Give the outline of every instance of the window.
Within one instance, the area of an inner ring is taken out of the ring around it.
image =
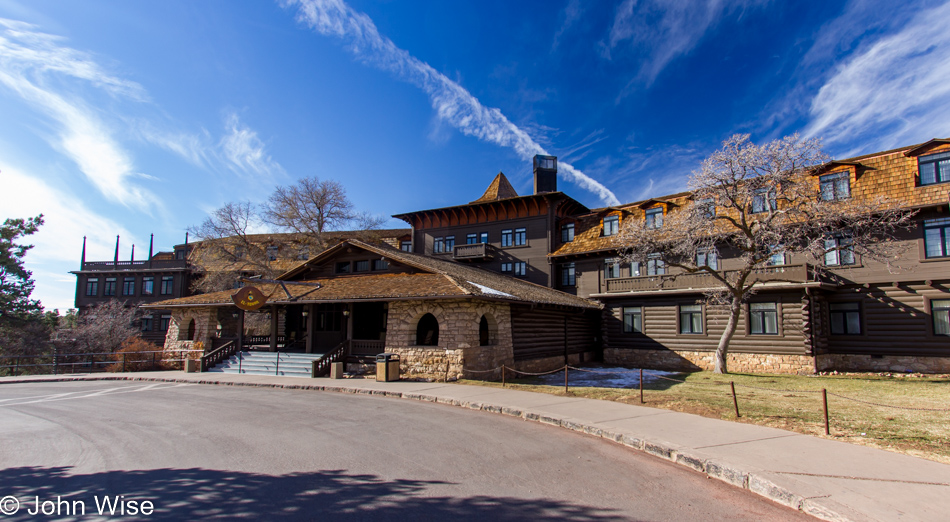
[[[279,247],[275,245],[271,245],[266,247],[266,255],[268,260],[273,261],[277,260],[279,249]]]
[[[575,286],[576,280],[575,264],[573,262],[569,263],[561,264],[561,286]]]
[[[174,283],[174,276],[162,276],[161,285],[161,295],[170,295],[173,293]]]
[[[160,327],[161,331],[166,331],[168,330],[171,317],[171,315],[166,314],[161,316],[160,321]]]
[[[642,307],[625,307],[622,309],[623,331],[625,333],[642,333]]]
[[[123,289],[122,296],[135,296],[135,277],[126,277],[123,281]]]
[[[514,276],[526,276],[526,262],[514,262]]]
[[[603,219],[603,236],[611,236],[619,234],[619,216],[614,215],[612,216],[608,216]]]
[[[561,226],[561,241],[566,243],[567,242],[571,242],[574,240],[575,228],[575,223],[568,223]]]
[[[342,262],[336,262],[335,269],[336,273],[340,274],[351,273],[351,263],[347,261]]]
[[[148,332],[152,331],[152,317],[146,316],[141,319],[141,332]]]
[[[950,181],[950,151],[941,153],[918,157],[919,170],[919,185],[926,185],[946,182]]]
[[[513,269],[513,264],[511,263],[502,263],[501,266],[501,272],[506,273],[511,273]]]
[[[856,302],[847,302],[843,303],[829,303],[829,314],[831,334],[836,335],[857,335],[861,333],[861,316],[860,303]]]
[[[701,303],[691,305],[679,305],[679,319],[680,321],[679,330],[681,334],[703,334],[702,307]]]
[[[526,235],[526,228],[517,228],[514,232],[514,246],[523,246],[527,244]]]
[[[930,300],[933,325],[933,331],[935,335],[950,336],[950,300]]]
[[[244,259],[246,254],[246,252],[244,246],[236,246],[234,250],[234,257],[238,259]]]
[[[449,253],[453,252],[455,244],[455,239],[454,235],[452,236],[446,236],[445,239],[445,252]]]
[[[780,246],[771,246],[770,249],[770,255],[767,261],[767,266],[778,266],[786,264],[786,257],[784,249]]]
[[[713,198],[704,198],[697,201],[696,203],[700,210],[700,215],[707,219],[712,218],[716,216],[716,207],[715,202]]]
[[[88,278],[86,284],[86,291],[85,296],[98,296],[98,284],[99,278]]]
[[[489,241],[489,236],[488,232],[481,232],[480,235],[480,242],[483,243],[487,244]]]
[[[657,207],[646,210],[645,215],[645,228],[654,229],[661,228],[663,224],[663,210],[661,207]]]
[[[372,270],[376,271],[388,270],[389,266],[388,260],[384,259],[373,260],[373,265]]]
[[[512,246],[513,240],[513,234],[511,229],[502,230],[501,237],[501,247],[508,247]]]
[[[478,234],[472,233],[471,234],[467,234],[466,239],[466,244],[476,244],[479,242],[478,239]]]
[[[924,220],[924,232],[925,254],[925,258],[945,257],[950,256],[950,218],[942,218],[938,219]]]
[[[410,241],[401,241],[400,245],[400,249],[403,251],[407,252],[411,252],[412,248],[412,242]]]
[[[150,276],[145,276],[147,277],[143,277],[142,284],[142,296],[149,296],[154,295],[154,277]]]
[[[820,196],[823,201],[834,201],[846,199],[850,197],[850,177],[849,172],[845,171],[819,176],[820,192]]]
[[[420,320],[417,326],[416,339],[416,345],[421,346],[438,346],[439,327],[438,320],[430,313],[426,313]]]
[[[186,251],[184,249],[180,249],[175,252],[176,258],[178,260],[184,260]]]
[[[116,296],[116,278],[111,278],[107,277],[105,281],[103,296]]]
[[[538,155],[540,156],[536,156],[536,160],[538,168],[547,169],[556,169],[556,157],[550,156],[542,156]]]
[[[617,259],[605,259],[604,272],[605,279],[620,278],[620,261]]]
[[[630,273],[631,277],[637,277],[641,275],[641,263],[633,260],[630,264]]]
[[[824,258],[825,265],[830,266],[834,266],[851,265],[855,264],[855,257],[851,237],[838,237],[826,238],[824,242],[825,253]]]
[[[774,190],[767,188],[761,188],[756,190],[753,196],[752,203],[751,213],[762,213],[770,210],[773,211],[777,209],[776,195]]]
[[[752,303],[749,305],[750,323],[750,333],[764,335],[778,335],[778,308],[777,303],[771,302],[769,303]]]
[[[491,345],[491,331],[488,319],[485,315],[482,315],[479,322],[479,346],[487,346]]]
[[[647,263],[647,275],[650,276],[662,275],[665,274],[665,266],[664,262],[660,258],[659,254],[652,254],[648,256]]]
[[[716,250],[711,249],[697,252],[696,267],[708,267],[714,270],[718,270],[719,266],[718,261],[718,254]]]
[[[366,272],[370,270],[370,260],[358,260],[354,262],[354,272]]]
[[[310,251],[308,247],[304,246],[299,246],[297,249],[297,253],[296,260],[306,260],[310,258]]]
[[[433,253],[445,253],[445,243],[443,237],[435,237],[433,245]]]

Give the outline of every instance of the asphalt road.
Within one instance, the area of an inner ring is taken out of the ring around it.
[[[192,520],[203,518],[373,520],[441,519],[526,520],[812,520],[806,516],[697,473],[602,440],[535,423],[442,405],[322,392],[163,383],[115,383],[101,382],[0,385],[0,497],[15,496],[21,502],[18,514],[2,520],[57,519],[30,515],[39,497],[40,508],[58,506],[60,516],[84,506],[87,520],[96,514],[104,497],[121,495],[130,511],[148,501],[155,505],[152,514],[141,519]],[[13,506],[8,499],[0,510]]]

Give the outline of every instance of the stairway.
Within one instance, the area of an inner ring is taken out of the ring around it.
[[[208,371],[223,373],[239,373],[253,375],[274,375],[311,378],[312,361],[320,359],[324,354],[247,351],[239,352]]]

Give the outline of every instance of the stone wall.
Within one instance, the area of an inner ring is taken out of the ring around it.
[[[491,301],[465,300],[428,300],[424,301],[391,301],[389,308],[385,351],[399,355],[401,359],[400,372],[403,379],[456,380],[460,378],[493,379],[501,378],[501,371],[490,371],[505,364],[511,366],[513,362],[510,313],[509,304]],[[416,346],[416,330],[419,320],[427,313],[431,313],[439,323],[438,346]],[[487,316],[489,325],[489,345],[480,346],[479,327],[481,316]]]
[[[195,350],[196,343],[200,342],[206,352],[211,349],[211,340],[216,335],[218,322],[217,315],[220,309],[209,307],[197,307],[193,308],[181,308],[172,311],[172,315],[166,335],[164,346],[165,356],[169,358],[180,358],[183,350]],[[186,328],[191,319],[195,319],[195,332],[194,339],[188,339]],[[196,354],[189,354],[193,359]]]
[[[950,357],[873,356],[869,355],[822,354],[818,356],[818,371],[871,372],[925,373],[940,374],[950,373]]]
[[[604,362],[608,364],[617,364],[625,366],[670,371],[686,371],[713,370],[715,366],[715,353],[710,351],[682,351],[660,350],[618,349],[604,349]],[[816,370],[816,362],[814,356],[798,355],[727,353],[726,363],[728,371],[742,373],[814,374]]]

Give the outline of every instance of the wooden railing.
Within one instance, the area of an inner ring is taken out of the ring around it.
[[[175,260],[152,260],[150,263],[148,260],[134,261],[87,261],[82,264],[81,270],[98,271],[125,271],[129,270],[156,269],[187,268],[187,260],[173,259]]]
[[[244,337],[243,344],[246,349],[253,346],[269,346],[270,342],[270,335],[265,335],[263,336],[250,336]],[[277,347],[280,348],[284,347],[286,340],[285,336],[277,336]]]
[[[201,356],[201,364],[200,371],[204,372],[229,358],[239,351],[238,343],[234,341],[229,341],[221,347]]]
[[[472,244],[456,245],[453,250],[453,259],[480,259],[491,258],[493,252],[491,246],[485,243],[478,243],[476,244]]]
[[[348,349],[350,344],[350,340],[345,340],[320,358],[314,362],[313,377],[327,376],[330,372],[330,365],[335,362],[340,362],[344,360],[347,355]]]
[[[720,286],[720,282],[707,273],[650,276],[606,279],[606,293],[648,291],[678,289],[698,289],[713,288]],[[750,277],[750,281],[761,282],[777,282],[804,283],[814,280],[814,275],[807,265],[784,265],[772,266],[756,269]],[[726,271],[726,277],[733,275],[735,271]]]
[[[350,340],[350,345],[349,354],[356,356],[374,356],[384,352],[385,350],[385,341],[375,340]]]

